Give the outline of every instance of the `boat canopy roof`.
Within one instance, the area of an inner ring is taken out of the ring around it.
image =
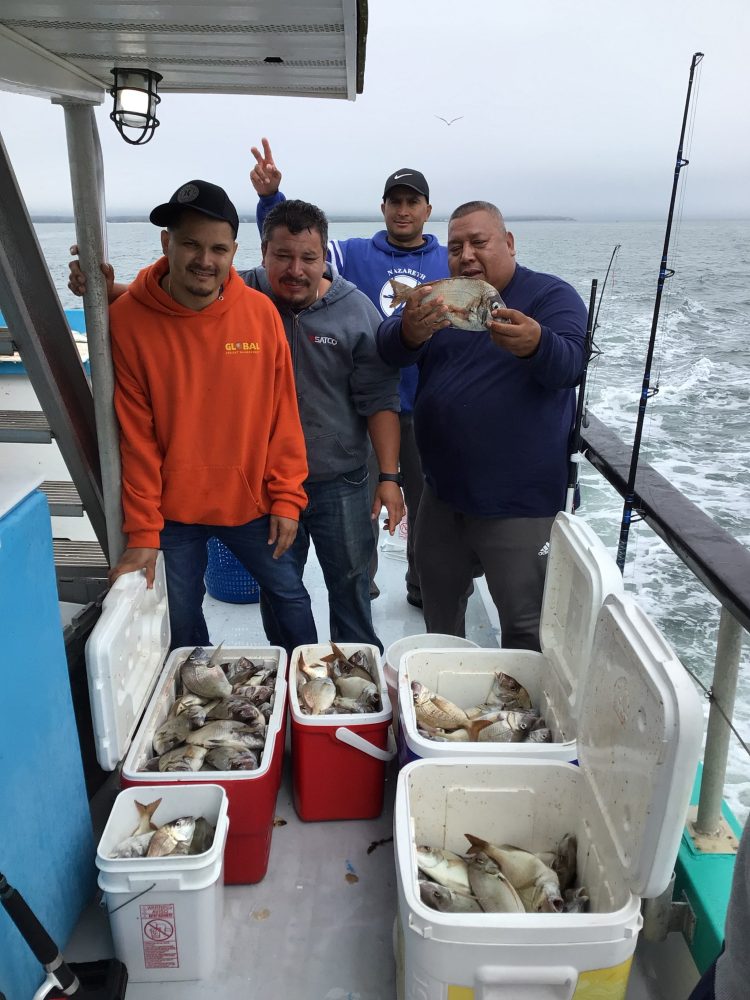
[[[246,94],[347,99],[352,101],[363,89],[368,0],[256,0],[207,6],[202,2],[129,2],[125,4],[104,0],[68,0],[64,4],[38,0],[3,0],[0,16],[0,89],[62,100],[70,99],[102,103],[111,84],[113,67],[150,69],[162,74],[159,92]]]

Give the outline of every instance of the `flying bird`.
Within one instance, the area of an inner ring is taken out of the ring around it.
[[[453,118],[449,120],[446,119],[441,116],[435,115],[435,117],[442,121],[449,126],[455,122],[462,119],[465,116],[460,116]]]

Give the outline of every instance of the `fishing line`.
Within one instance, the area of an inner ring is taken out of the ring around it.
[[[745,742],[738,732],[729,716],[726,713],[717,699],[713,691],[713,687],[706,687],[694,671],[693,671],[683,663],[684,668],[694,681],[704,692],[708,701],[716,708],[746,753],[750,756],[750,748]]]

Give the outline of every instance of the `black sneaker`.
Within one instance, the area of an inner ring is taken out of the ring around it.
[[[420,595],[417,595],[407,592],[406,599],[408,604],[414,607],[421,609],[423,608],[423,603]]]

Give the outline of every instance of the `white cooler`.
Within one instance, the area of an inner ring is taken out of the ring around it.
[[[580,518],[561,512],[553,522],[540,623],[541,652],[511,649],[422,649],[405,653],[400,660],[398,700],[398,753],[401,766],[415,759],[446,757],[506,759],[522,755],[538,760],[575,761],[580,696],[586,682],[597,617],[607,595],[624,593],[622,577],[614,561],[592,528]],[[415,680],[466,710],[486,700],[496,670],[514,676],[528,691],[534,707],[540,710],[553,734],[553,743],[439,742],[419,735],[410,683]]]
[[[699,697],[676,656],[649,619],[628,595],[607,597],[598,619],[590,674],[582,696],[577,751],[580,766],[558,761],[463,759],[424,760],[409,764],[399,773],[394,822],[398,891],[397,940],[398,1000],[625,1000],[628,975],[641,924],[640,898],[657,896],[668,886],[679,845],[700,751],[703,721]],[[569,831],[578,839],[578,884],[587,887],[591,912],[579,914],[445,914],[424,906],[419,895],[415,845],[426,844],[464,854],[468,847],[467,832],[497,844],[510,843],[534,852],[549,851]]]

